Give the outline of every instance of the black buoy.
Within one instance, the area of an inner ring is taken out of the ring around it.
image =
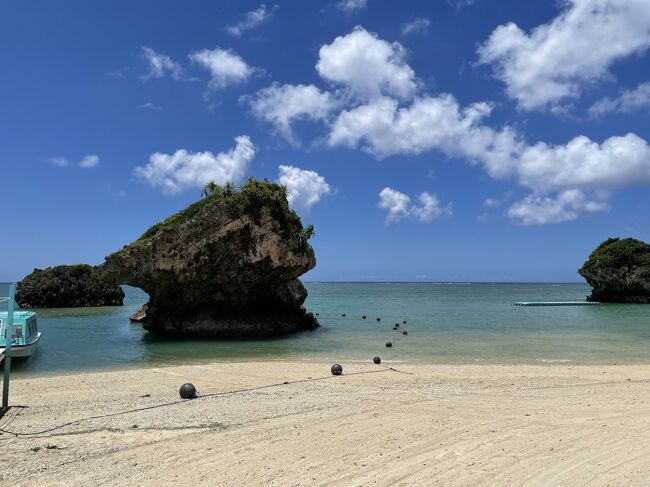
[[[406,324],[408,322],[405,320],[404,319],[403,324]]]
[[[315,313],[316,316],[319,316],[319,313]]]
[[[364,315],[363,314],[362,319],[366,319],[366,315]]]
[[[401,327],[400,326],[399,322],[398,324],[397,322],[394,326],[397,328]]]
[[[398,329],[395,325],[392,329],[395,331]]]
[[[391,346],[392,348],[392,343],[390,342],[386,342],[385,346],[390,348]]]
[[[340,316],[344,317],[347,315],[344,313]]]
[[[196,390],[194,385],[190,383],[185,383],[180,387],[179,392],[181,398],[186,399],[192,399],[196,397]]]
[[[381,321],[381,319],[382,318],[378,317],[377,316],[376,321]]]
[[[403,331],[403,335],[408,335],[408,332],[407,331]]]
[[[381,358],[379,356],[375,356],[373,359],[373,362],[376,364],[380,364],[381,362]]]
[[[339,364],[334,364],[333,366],[332,364],[331,371],[332,375],[341,375],[343,371],[343,369],[341,365]]]

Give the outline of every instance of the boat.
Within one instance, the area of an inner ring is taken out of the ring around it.
[[[37,320],[37,314],[31,311],[15,311],[13,314],[13,322],[11,358],[25,358],[30,356],[35,352],[42,333],[38,331]],[[6,350],[7,338],[8,312],[0,312],[0,349]]]

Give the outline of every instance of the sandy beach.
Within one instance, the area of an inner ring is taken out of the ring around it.
[[[202,398],[161,407],[83,421],[45,434],[18,437],[5,433],[0,436],[0,477],[4,485],[494,485],[648,485],[650,481],[650,365],[577,366],[421,365],[394,364],[400,373],[369,363],[344,364],[344,376],[332,377],[327,363],[254,362],[187,366],[16,380],[12,384],[12,408],[0,422],[1,428],[21,432],[39,431],[82,418],[178,401],[178,387],[185,382],[194,382]],[[210,393],[257,387],[275,383],[282,385],[205,398]]]

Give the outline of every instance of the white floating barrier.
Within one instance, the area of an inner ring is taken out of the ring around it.
[[[563,301],[559,302],[516,302],[515,305],[518,306],[584,306],[599,305],[602,303],[591,301]]]

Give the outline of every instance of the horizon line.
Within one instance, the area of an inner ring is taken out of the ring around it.
[[[368,283],[387,284],[396,283],[419,284],[589,284],[585,282],[575,281],[499,281],[495,280],[475,281],[456,281],[450,280],[430,281],[395,280],[341,280],[302,280],[302,282],[309,283],[342,283],[357,284]]]
[[[575,281],[500,281],[496,280],[474,281],[455,281],[451,280],[431,281],[427,281],[419,280],[417,281],[407,280],[325,280],[301,280],[305,283],[328,283],[351,284],[394,284],[398,283],[407,284],[589,284],[585,282]],[[16,284],[20,281],[0,281],[0,285]],[[130,285],[128,284],[119,284],[122,285]]]

